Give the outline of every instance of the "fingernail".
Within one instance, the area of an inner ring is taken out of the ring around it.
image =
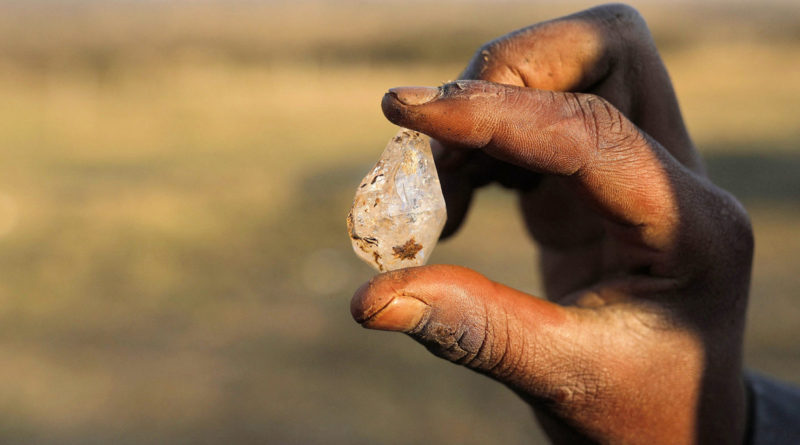
[[[426,87],[397,87],[389,89],[389,93],[394,95],[401,103],[411,106],[425,104],[440,95],[440,88]]]
[[[389,304],[367,320],[361,325],[367,328],[379,330],[408,332],[415,328],[419,324],[429,307],[427,304],[415,298],[404,296],[396,296]]]

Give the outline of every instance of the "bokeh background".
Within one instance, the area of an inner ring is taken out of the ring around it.
[[[363,330],[351,320],[348,307],[353,290],[373,273],[353,255],[343,224],[355,187],[396,130],[383,118],[378,104],[385,89],[398,85],[435,85],[454,78],[479,44],[516,28],[591,6],[589,2],[371,1],[350,2],[274,1],[24,1],[0,2],[0,443],[83,444],[296,443],[300,444],[537,443],[543,439],[526,406],[505,388],[436,358],[404,336]],[[671,73],[689,128],[706,160],[712,178],[741,199],[753,218],[757,244],[746,350],[747,365],[800,384],[800,5],[796,2],[649,2],[633,2],[648,20]],[[480,194],[463,232],[436,250],[431,262],[463,264],[525,291],[539,292],[534,248],[527,243],[511,194],[491,187]]]

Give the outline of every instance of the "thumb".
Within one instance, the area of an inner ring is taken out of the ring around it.
[[[525,397],[561,402],[577,393],[585,393],[577,385],[584,386],[584,382],[575,381],[576,372],[587,377],[587,366],[575,358],[589,354],[574,354],[575,314],[565,308],[531,296],[494,282],[469,269],[455,266],[434,265],[400,270],[378,275],[358,289],[351,302],[351,314],[365,328],[404,332],[426,347],[435,355],[487,375],[505,384]],[[582,371],[573,371],[577,365]]]

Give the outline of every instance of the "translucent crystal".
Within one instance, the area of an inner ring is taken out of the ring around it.
[[[417,132],[402,128],[390,141],[376,164],[363,180],[356,191],[353,206],[347,219],[348,231],[355,251],[359,257],[380,271],[385,271],[425,264],[435,246],[446,220],[446,210],[440,184],[427,138]]]

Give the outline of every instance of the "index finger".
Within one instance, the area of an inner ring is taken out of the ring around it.
[[[677,162],[655,141],[642,132],[609,103],[595,96],[569,93],[557,93],[479,81],[458,81],[436,89],[408,87],[392,89],[384,97],[382,104],[385,115],[393,123],[420,131],[452,147],[462,147],[467,150],[480,150],[496,158],[533,171],[566,177],[579,193],[611,223],[610,231],[628,243],[639,244],[653,250],[665,249],[672,245],[678,214],[675,188],[691,186],[699,189],[696,179]],[[420,104],[421,96],[429,100]]]

